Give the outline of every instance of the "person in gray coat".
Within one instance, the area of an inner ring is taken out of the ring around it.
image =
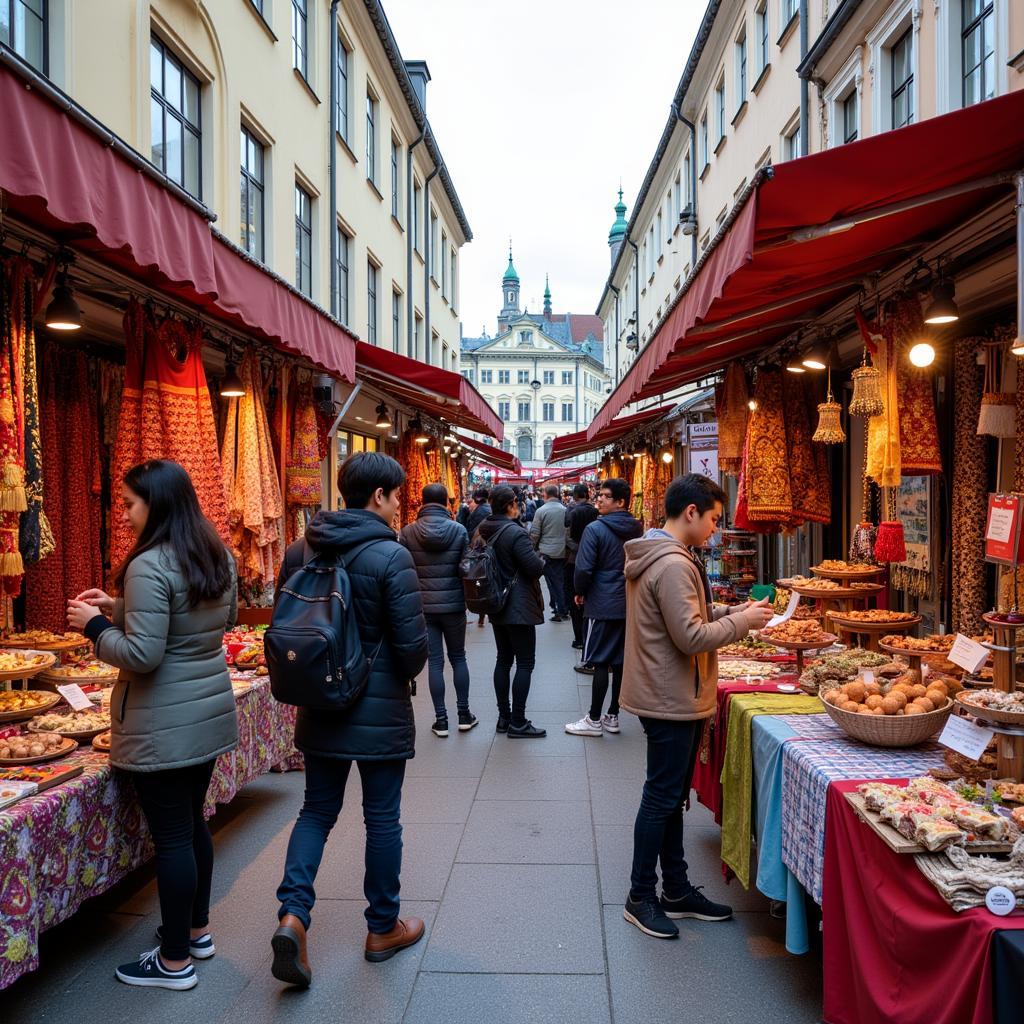
[[[545,489],[546,500],[537,510],[529,528],[530,537],[539,553],[545,557],[544,576],[548,586],[551,607],[553,612],[551,621],[560,622],[569,617],[563,584],[566,549],[566,533],[565,510],[560,499],[558,486],[549,484]]]
[[[235,702],[223,650],[223,635],[237,615],[234,561],[211,523],[203,515],[189,475],[174,461],[152,460],[130,469],[123,481],[124,518],[136,534],[136,543],[115,575],[116,599],[95,588],[69,602],[68,623],[93,641],[97,657],[121,670],[111,701],[111,763],[130,774],[154,842],[162,922],[159,946],[117,969],[116,977],[127,984],[188,990],[199,982],[190,958],[207,958],[215,952],[208,921],[214,853],[203,809],[216,757],[236,747],[238,738]]]
[[[445,699],[444,661],[446,648],[452,668],[456,695],[459,731],[469,731],[479,722],[469,709],[470,678],[465,652],[466,630],[466,606],[459,566],[469,542],[466,529],[452,519],[447,509],[448,495],[446,487],[439,482],[424,486],[416,521],[400,530],[399,540],[412,554],[420,586],[429,641],[428,680],[436,717],[431,731],[442,739],[450,734]]]

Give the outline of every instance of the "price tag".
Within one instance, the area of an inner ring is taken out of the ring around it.
[[[1014,525],[1014,510],[1009,508],[993,508],[991,512],[985,539],[1005,544],[1010,541]]]
[[[950,661],[972,674],[981,669],[987,660],[989,655],[988,649],[962,634],[958,633],[948,657]]]
[[[986,905],[990,912],[998,916],[1007,916],[1016,908],[1016,898],[1014,892],[1004,886],[994,886],[987,891],[985,899]]]
[[[945,726],[938,739],[939,743],[975,761],[979,760],[987,748],[994,735],[993,730],[979,726],[968,719],[954,714],[949,717]]]
[[[78,684],[69,684],[67,685],[59,685],[55,688],[67,702],[73,710],[79,711],[91,709],[93,705],[89,698],[84,692]]]
[[[862,668],[859,673],[860,681],[866,684],[869,684],[875,682],[875,675],[873,670]]]

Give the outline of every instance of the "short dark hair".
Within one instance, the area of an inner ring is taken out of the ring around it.
[[[345,459],[338,471],[338,486],[347,509],[365,509],[377,489],[382,488],[387,495],[403,485],[406,475],[399,463],[389,456],[378,452],[358,452]]]
[[[558,486],[553,484],[545,486],[545,496],[549,498],[553,497],[557,499],[560,495]]]
[[[676,478],[669,484],[665,494],[665,515],[667,519],[677,519],[690,504],[694,505],[702,516],[718,502],[724,506],[728,499],[724,490],[711,479],[701,474],[689,473]]]
[[[511,486],[503,485],[498,485],[490,494],[490,498],[493,514],[498,515],[506,514],[509,508],[516,504],[516,500],[515,493]]]
[[[448,501],[448,492],[446,487],[442,484],[438,482],[429,484],[423,487],[421,497],[422,503],[426,504],[430,503],[446,505]]]
[[[598,487],[599,491],[605,490],[609,492],[613,501],[624,501],[628,506],[631,495],[631,490],[630,486],[624,479],[618,478],[612,478],[601,481]]]
[[[489,499],[490,493],[486,488],[478,488],[472,492],[472,499],[478,504],[486,503]]]
[[[573,497],[582,500],[586,500],[589,498],[590,494],[589,486],[584,483],[576,483],[573,488]]]

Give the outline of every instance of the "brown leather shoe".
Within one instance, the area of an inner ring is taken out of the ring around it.
[[[401,950],[415,944],[422,938],[425,928],[424,922],[416,917],[403,920],[399,919],[391,931],[384,934],[368,933],[365,948],[365,959],[371,962],[382,962],[390,958]]]
[[[303,988],[310,987],[312,974],[307,955],[307,943],[306,930],[301,920],[296,915],[286,914],[280,919],[279,926],[272,938],[272,946],[274,957],[271,970],[274,977],[282,982]]]

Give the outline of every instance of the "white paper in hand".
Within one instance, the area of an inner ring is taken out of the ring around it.
[[[781,615],[777,615],[768,621],[765,628],[773,627],[791,618],[795,611],[800,599],[800,595],[793,590],[790,595],[790,599],[785,612]]]

